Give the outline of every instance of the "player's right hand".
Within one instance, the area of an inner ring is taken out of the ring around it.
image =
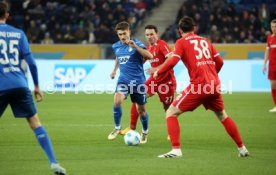
[[[34,94],[37,101],[38,102],[39,102],[43,101],[44,97],[44,95],[42,91],[40,90],[39,86],[36,86],[34,90]]]
[[[115,78],[116,74],[116,72],[112,72],[110,75],[110,78],[113,79]]]

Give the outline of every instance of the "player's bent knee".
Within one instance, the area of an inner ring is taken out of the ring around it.
[[[114,105],[118,107],[121,106],[122,103],[124,99],[124,95],[120,93],[115,93],[114,98]]]
[[[182,112],[177,108],[171,105],[167,110],[166,113],[166,118],[173,116],[177,116],[181,114]]]
[[[29,125],[31,128],[33,130],[38,127],[41,126],[41,123],[39,119],[37,114],[35,114],[35,115],[29,118],[27,118],[27,120],[29,124]]]

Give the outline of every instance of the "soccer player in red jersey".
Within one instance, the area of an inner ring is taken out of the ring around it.
[[[271,90],[274,103],[274,108],[268,111],[271,112],[276,112],[276,19],[275,19],[271,21],[271,25],[272,35],[269,35],[267,38],[267,45],[265,53],[265,58],[263,68],[263,73],[265,73],[267,68],[266,67],[268,61],[269,59],[269,63],[268,78],[271,83]]]
[[[150,97],[157,93],[165,111],[167,110],[173,101],[176,88],[176,81],[173,69],[163,73],[155,79],[153,78],[153,74],[165,61],[168,58],[172,55],[172,51],[169,46],[165,41],[159,39],[157,26],[152,25],[147,25],[145,28],[145,36],[148,43],[147,48],[153,56],[153,60],[149,60],[152,66],[146,70],[147,74],[150,74],[150,77],[146,80],[145,84],[147,88],[147,97]],[[136,105],[133,103],[131,108],[130,127],[125,129],[121,133],[123,136],[129,129],[135,130],[136,128],[138,117],[139,116],[137,110]],[[141,143],[146,143],[148,134],[142,134]]]
[[[183,17],[179,22],[179,31],[182,37],[175,44],[175,49],[172,57],[158,70],[154,73],[154,77],[158,77],[158,75],[168,71],[181,59],[185,66],[187,67],[190,78],[190,83],[174,101],[166,112],[167,129],[171,140],[172,148],[170,152],[157,156],[161,158],[175,158],[183,156],[180,146],[180,128],[178,120],[178,116],[183,113],[188,111],[192,111],[202,104],[207,109],[212,110],[224,126],[227,132],[235,142],[238,148],[239,156],[244,157],[248,156],[249,153],[244,145],[236,125],[232,119],[227,115],[224,109],[224,105],[220,91],[220,82],[218,74],[223,64],[223,61],[219,54],[208,40],[193,33],[195,25],[193,19],[189,17]]]

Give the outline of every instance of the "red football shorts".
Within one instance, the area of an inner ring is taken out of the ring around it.
[[[276,80],[276,69],[272,69],[269,67],[268,75],[268,79],[271,80]]]
[[[174,99],[174,95],[176,90],[176,81],[174,80],[168,80],[160,82],[157,82],[151,78],[149,78],[145,83],[145,84],[147,88],[147,93],[150,97],[157,93],[161,102],[163,103],[163,106],[168,106],[172,103]]]
[[[188,111],[192,111],[202,104],[206,109],[209,109],[213,111],[220,111],[224,110],[224,105],[221,93],[220,92],[216,92],[216,90],[212,91],[207,89],[208,90],[204,90],[204,84],[201,88],[196,85],[190,84],[186,89],[181,92],[173,102],[172,105],[180,110],[184,112]]]

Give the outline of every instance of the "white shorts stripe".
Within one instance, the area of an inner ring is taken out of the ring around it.
[[[190,92],[191,90],[191,86],[189,90],[188,91],[187,93],[186,91],[186,94],[180,98],[178,103],[176,104],[176,108],[180,109],[179,108],[179,106],[186,97]],[[183,90],[185,91],[188,89]],[[181,94],[182,94],[182,93],[181,92]]]

